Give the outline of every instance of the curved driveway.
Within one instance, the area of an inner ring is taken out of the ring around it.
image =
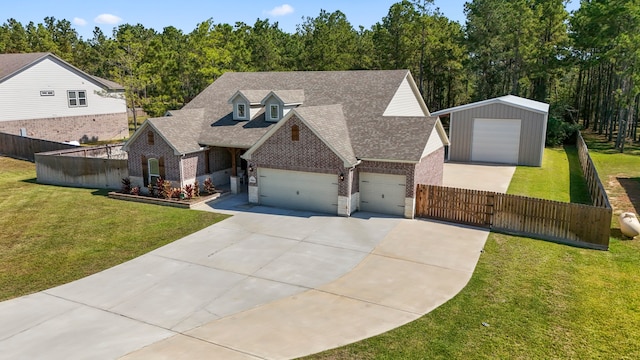
[[[38,293],[0,303],[0,359],[144,359],[213,358],[236,359],[281,359],[302,356],[376,335],[418,318],[451,298],[465,286],[472,274],[487,236],[486,231],[428,221],[381,217],[359,212],[351,219],[247,205],[245,197],[229,197],[212,205],[214,211],[235,213],[233,217],[131,261],[80,280]]]

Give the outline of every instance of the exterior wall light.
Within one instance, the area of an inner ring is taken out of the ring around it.
[[[249,164],[248,169],[249,172],[253,172],[253,165],[251,164]]]
[[[340,173],[339,175],[339,179],[340,181],[344,181],[344,177],[345,178],[343,173]]]

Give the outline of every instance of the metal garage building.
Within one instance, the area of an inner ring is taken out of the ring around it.
[[[549,104],[510,95],[504,96],[433,112],[432,116],[444,116],[449,115],[450,119],[449,137],[450,141],[449,160],[465,162],[482,162],[512,164],[532,166],[541,166],[546,134]]]

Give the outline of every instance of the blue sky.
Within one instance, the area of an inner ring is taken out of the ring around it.
[[[39,24],[47,16],[70,20],[78,32],[84,39],[90,39],[95,26],[101,27],[105,34],[111,35],[113,28],[122,23],[136,24],[140,23],[161,32],[165,26],[174,26],[186,33],[191,32],[197,24],[211,17],[215,23],[226,23],[233,24],[238,21],[253,25],[258,18],[262,19],[269,18],[272,22],[277,21],[283,31],[294,32],[297,24],[301,24],[304,17],[316,17],[322,8],[330,12],[339,10],[346,14],[347,18],[354,27],[362,26],[369,28],[384,17],[393,3],[398,2],[391,0],[353,0],[347,1],[325,0],[320,2],[297,0],[281,0],[267,1],[245,0],[220,1],[212,0],[182,1],[102,0],[25,0],[19,1],[4,2],[0,14],[0,23],[12,17],[25,25],[32,21]],[[434,8],[439,8],[442,13],[450,19],[464,23],[465,19],[463,11],[465,0],[435,0]],[[571,0],[568,10],[575,10],[579,5],[579,0]]]

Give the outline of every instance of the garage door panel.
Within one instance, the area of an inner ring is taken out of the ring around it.
[[[472,152],[471,161],[518,164],[521,125],[521,120],[517,119],[475,119],[473,127]]]
[[[364,211],[404,216],[406,186],[406,176],[402,175],[396,175],[372,173],[366,173],[360,173],[360,210]]]
[[[320,212],[337,214],[338,189],[337,175],[329,174],[281,170],[275,169],[262,168],[257,170],[259,171],[259,185],[260,203],[265,205],[277,207]]]

